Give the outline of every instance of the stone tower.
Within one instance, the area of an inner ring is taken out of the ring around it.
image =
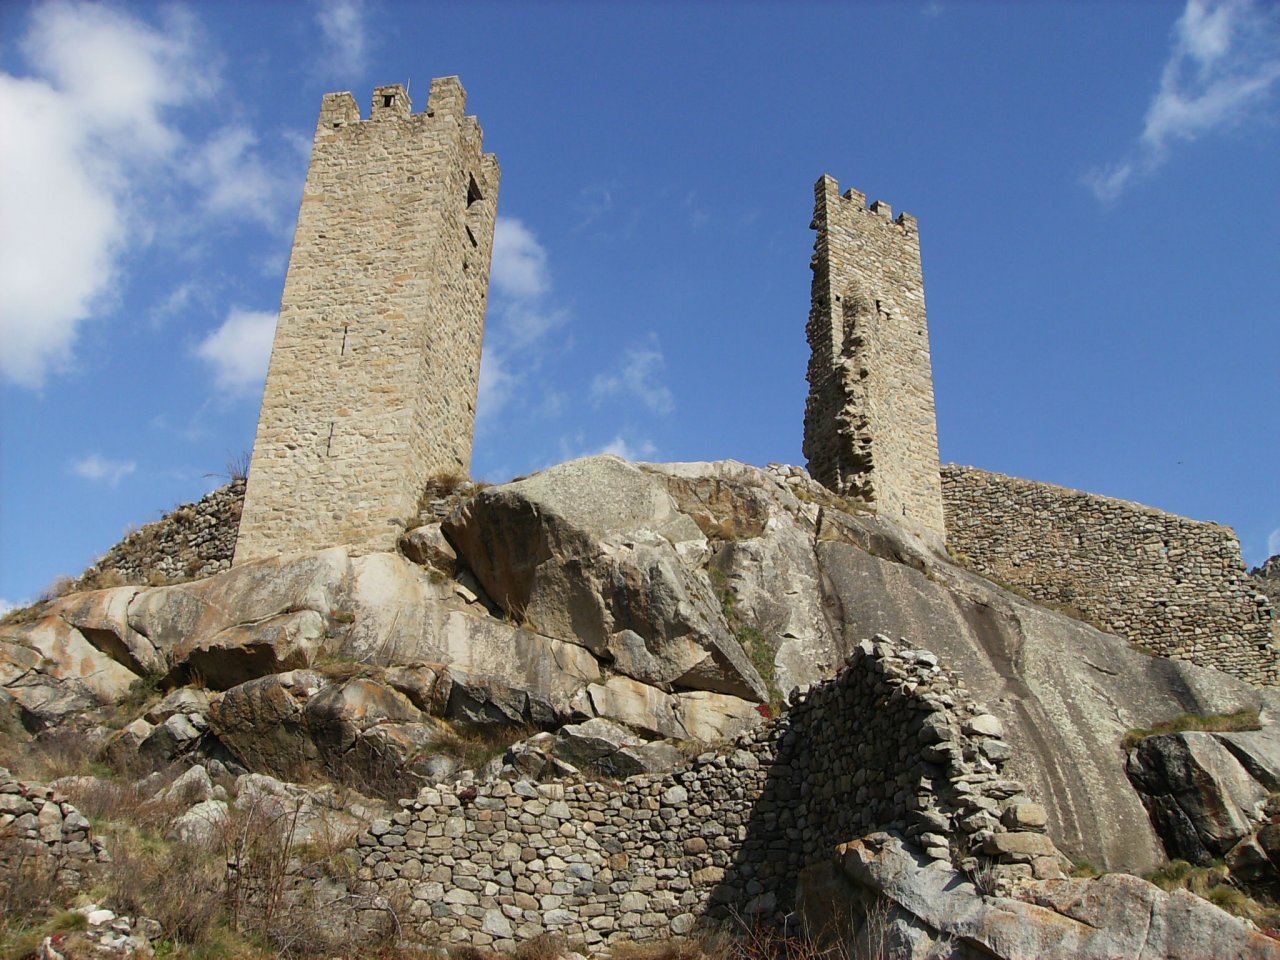
[[[348,543],[360,551],[391,549],[404,522],[413,516],[426,478],[438,472],[469,472],[500,169],[494,155],[483,153],[480,123],[465,114],[466,93],[456,76],[432,80],[426,112],[414,114],[406,87],[393,85],[375,89],[370,119],[364,120],[351,93],[327,94],[323,99],[275,335],[234,561]]]
[[[917,220],[906,213],[893,218],[889,205],[878,201],[867,206],[865,195],[851,189],[841,197],[836,179],[824,175],[815,186],[815,213],[811,227],[817,231],[812,268],[812,303],[807,329],[811,352],[803,450],[814,478],[837,493],[868,503],[883,517],[905,525],[939,545],[945,541],[934,398]]]

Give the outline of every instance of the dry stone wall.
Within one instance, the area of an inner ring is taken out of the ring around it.
[[[1143,505],[950,464],[941,471],[950,548],[979,573],[1022,590],[1034,601],[1068,610],[1104,630],[1126,638],[1164,656],[1215,668],[1253,683],[1276,684],[1277,664],[1272,632],[1273,610],[1267,598],[1257,593],[1242,560],[1239,542],[1230,528],[1176,516]]]
[[[917,219],[905,213],[893,219],[891,207],[879,200],[867,207],[865,195],[851,189],[841,197],[837,180],[825,175],[816,185],[813,227],[817,230],[813,262],[812,304],[807,330],[811,351],[808,373],[810,387],[805,416],[804,452],[813,477],[835,492],[873,503],[879,515],[942,541],[945,535],[938,471],[937,431]]]
[[[88,878],[96,864],[110,858],[101,839],[91,837],[90,822],[71,804],[58,798],[53,789],[42,783],[16,780],[7,769],[0,767],[0,870],[18,871],[24,868],[52,872],[60,884],[76,887]]]
[[[1010,752],[997,719],[983,711],[930,653],[893,645],[882,637],[862,642],[835,678],[793,695],[788,713],[665,776],[639,775],[620,782],[495,782],[430,786],[359,838],[358,893],[407,903],[411,923],[426,938],[503,948],[550,931],[592,945],[619,939],[642,940],[679,936],[732,916],[778,924],[793,908],[798,871],[831,855],[837,844],[880,831],[893,831],[914,841],[930,857],[975,870],[982,854],[1011,874],[1057,874],[1057,852],[1044,831],[1045,811],[1000,771]]]
[[[495,157],[484,152],[477,118],[465,115],[466,93],[455,76],[432,81],[427,111],[415,114],[403,85],[376,88],[371,118],[363,120],[351,93],[326,94],[322,104],[266,384],[235,561],[348,543],[361,552],[394,549],[395,539],[414,516],[427,476],[469,472],[485,312],[500,171]]]
[[[98,586],[178,582],[211,576],[231,566],[245,493],[245,480],[237,479],[211,492],[196,502],[181,505],[160,519],[136,530],[102,556],[73,584],[72,589],[92,589]]]

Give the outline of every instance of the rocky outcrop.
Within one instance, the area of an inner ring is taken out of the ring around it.
[[[1268,597],[1273,607],[1280,606],[1280,554],[1271,557],[1258,567],[1249,571],[1254,589]]]
[[[51,614],[31,622],[0,626],[0,688],[21,710],[25,724],[30,728],[41,729],[105,704],[113,703],[125,695],[138,676],[95,647],[77,630],[60,617]]]
[[[622,772],[650,752],[668,764],[676,740],[724,741],[749,733],[797,692],[829,675],[865,636],[916,637],[952,668],[1002,731],[971,746],[986,762],[1003,764],[1022,790],[963,816],[978,847],[1029,857],[1037,841],[994,840],[982,833],[1007,814],[1015,826],[1044,820],[1047,833],[1068,856],[1106,867],[1145,871],[1162,864],[1166,851],[1125,771],[1123,736],[1183,713],[1261,709],[1265,734],[1275,714],[1271,696],[1216,672],[1141,654],[1122,640],[1040,607],[965,570],[883,519],[859,512],[792,467],[757,468],[735,463],[631,465],[607,456],[566,464],[522,481],[455,496],[441,520],[402,538],[406,554],[351,555],[344,547],[253,562],[194,583],[73,595],[43,608],[37,620],[0,629],[0,684],[32,730],[82,716],[89,726],[140,677],[174,686],[197,680],[208,692],[138,712],[109,746],[121,756],[220,757],[227,767],[286,777],[376,775],[389,797],[475,773],[436,748],[443,720],[468,726],[532,725],[548,733],[508,759],[506,776],[549,776],[581,764]],[[1217,742],[1264,787],[1242,755]],[[623,729],[598,736],[604,720]]]
[[[634,679],[660,687],[707,690],[760,701],[768,698],[765,684],[731,633],[702,566],[709,545],[695,522],[680,510],[660,482],[619,458],[604,456],[563,464],[524,480],[483,491],[444,522],[443,530],[490,596],[507,613],[550,636],[581,643],[598,656],[609,658]]]
[[[886,834],[865,838],[843,846],[836,861],[816,865],[803,876],[798,910],[807,928],[817,939],[844,941],[851,956],[929,957],[941,960],[1113,960],[1121,957],[1136,960],[1207,960],[1230,957],[1239,960],[1280,959],[1280,943],[1186,891],[1167,892],[1137,877],[1112,873],[1096,879],[1056,879],[1022,884],[1015,897],[989,895],[965,876],[942,864],[932,863],[898,839]]]

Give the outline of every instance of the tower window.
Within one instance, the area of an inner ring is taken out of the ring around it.
[[[394,94],[384,94],[382,100],[383,98],[383,107],[389,107],[393,106],[395,98]]]
[[[474,176],[470,176],[469,181],[466,199],[467,206],[469,207],[477,201],[483,199],[482,195]]]

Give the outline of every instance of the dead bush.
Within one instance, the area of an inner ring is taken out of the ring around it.
[[[140,840],[113,845],[113,862],[107,878],[106,906],[121,914],[150,917],[159,921],[168,937],[187,944],[201,943],[215,938],[215,931],[224,923],[224,867],[215,855],[187,844]]]

